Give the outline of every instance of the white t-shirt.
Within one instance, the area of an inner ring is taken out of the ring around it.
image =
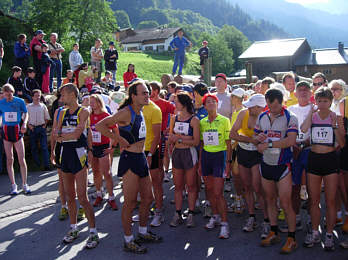
[[[310,131],[306,131],[308,132],[306,133],[301,132],[300,127],[306,118],[308,114],[311,110],[312,106],[312,104],[310,104],[306,106],[301,106],[298,104],[291,106],[287,109],[294,114],[295,114],[298,119],[298,133],[296,142],[302,142],[308,140],[310,136]]]
[[[218,103],[218,107],[217,112],[222,115],[230,119],[231,119],[232,115],[232,111],[231,94],[224,92],[226,93],[221,94],[217,93],[216,96],[217,96],[219,100]]]

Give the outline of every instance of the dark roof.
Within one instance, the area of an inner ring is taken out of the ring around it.
[[[296,65],[335,65],[348,64],[348,48],[344,48],[342,53],[339,52],[338,48],[330,48],[326,49],[316,49],[312,50],[312,52],[308,54],[296,63]]]
[[[248,49],[239,56],[240,59],[249,59],[264,58],[285,57],[289,57],[294,55],[299,49],[303,44],[308,44],[306,38],[296,38],[294,39],[285,39],[265,41],[257,41],[252,44]]]
[[[122,44],[131,43],[142,43],[145,41],[154,40],[167,39],[181,29],[182,28],[178,27],[176,28],[155,28],[149,29],[135,30],[135,35],[129,36],[121,41]]]

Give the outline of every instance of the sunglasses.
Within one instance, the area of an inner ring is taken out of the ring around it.
[[[343,89],[339,88],[331,88],[332,92],[339,91],[343,91]]]
[[[135,78],[127,83],[130,85],[136,82],[137,81],[141,81],[144,79],[139,78]]]
[[[317,83],[313,83],[313,86],[321,86],[325,83],[323,82],[319,82]]]

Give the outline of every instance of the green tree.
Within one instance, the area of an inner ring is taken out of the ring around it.
[[[8,14],[10,14],[12,7],[13,9],[13,4],[12,0],[1,0],[0,3],[0,9],[3,13]]]
[[[167,24],[169,21],[168,15],[162,10],[154,8],[149,8],[145,9],[142,9],[141,12],[140,17],[142,21],[156,21],[159,25]]]
[[[116,10],[115,13],[116,18],[118,26],[122,29],[123,28],[127,28],[131,27],[131,25],[128,14],[123,10]]]
[[[159,27],[159,23],[157,21],[151,20],[149,21],[145,21],[141,22],[138,24],[136,29],[140,30],[141,29],[155,28]]]

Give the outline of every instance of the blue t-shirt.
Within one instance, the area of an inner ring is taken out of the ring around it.
[[[0,100],[0,114],[2,117],[2,121],[3,125],[12,126],[14,126],[20,124],[22,116],[22,113],[27,113],[27,109],[25,103],[23,99],[17,97],[13,97],[13,100],[9,102],[4,98],[5,99]]]

